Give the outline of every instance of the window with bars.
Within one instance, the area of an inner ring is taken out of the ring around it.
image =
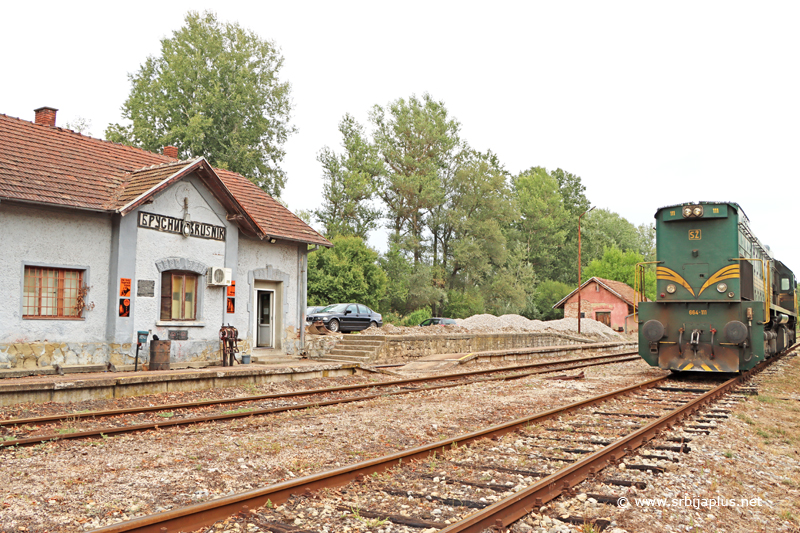
[[[23,310],[23,318],[75,319],[82,318],[80,306],[80,291],[83,286],[83,271],[77,270],[26,266],[24,277]]]
[[[190,321],[196,319],[197,285],[198,275],[192,272],[174,271],[162,272],[161,283],[161,308],[160,319],[165,321],[172,320]]]

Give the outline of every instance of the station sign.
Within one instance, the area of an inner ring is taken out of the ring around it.
[[[142,212],[138,212],[138,226],[144,228],[152,229],[164,232],[182,235],[188,237],[195,237],[221,241],[225,240],[226,227],[222,226],[217,226],[205,223],[195,222],[168,216]]]

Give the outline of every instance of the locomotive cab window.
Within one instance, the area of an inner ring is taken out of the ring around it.
[[[789,291],[790,287],[790,282],[789,278],[782,278],[781,281],[781,291]]]
[[[164,271],[161,278],[161,320],[166,321],[170,320],[191,321],[196,319],[198,275],[192,272],[174,271]]]

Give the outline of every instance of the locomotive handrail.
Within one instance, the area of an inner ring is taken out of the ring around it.
[[[764,323],[768,323],[770,318],[771,298],[771,287],[768,288],[768,282],[770,275],[770,269],[769,265],[770,261],[766,259],[766,269],[764,264],[765,260],[760,258],[740,257],[738,258],[731,258],[730,261],[739,261],[746,260],[751,261],[756,260],[761,262],[762,266],[762,276],[764,284],[764,288],[765,312]],[[741,290],[741,283],[740,285],[740,292]]]
[[[640,262],[635,264],[634,287],[634,306],[633,319],[634,323],[638,323],[637,316],[638,304],[647,300],[644,291],[645,282],[644,277],[644,265],[649,264],[660,264],[664,261],[648,261],[646,262]],[[641,294],[642,300],[638,299]]]

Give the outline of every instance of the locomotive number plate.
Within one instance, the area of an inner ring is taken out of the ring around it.
[[[708,313],[709,312],[705,309],[697,310],[690,309],[689,311],[689,315],[707,315]]]
[[[701,230],[699,229],[695,229],[693,230],[689,230],[688,235],[689,240],[701,240]]]

